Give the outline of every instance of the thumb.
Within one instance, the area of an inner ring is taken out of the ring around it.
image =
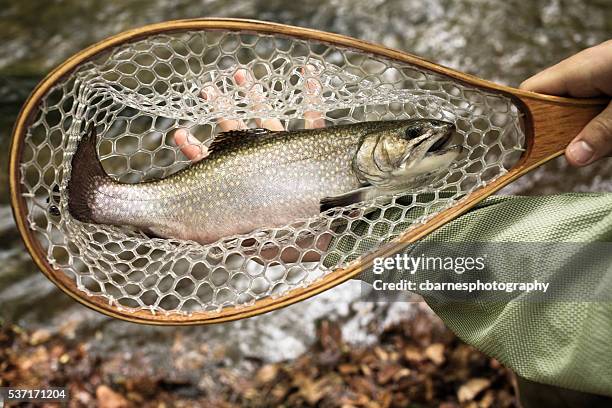
[[[566,149],[565,154],[567,159],[571,165],[578,167],[584,166],[612,153],[612,101],[602,112],[587,124],[584,128],[574,139]]]

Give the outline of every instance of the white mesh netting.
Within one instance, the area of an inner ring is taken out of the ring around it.
[[[215,312],[227,307],[244,305],[269,296],[281,296],[291,289],[310,285],[332,271],[456,203],[468,193],[502,175],[518,161],[525,143],[518,110],[508,97],[470,87],[421,68],[321,42],[250,33],[210,31],[191,31],[157,35],[115,47],[78,68],[46,93],[30,123],[25,137],[21,168],[24,194],[28,207],[27,221],[45,250],[50,263],[71,278],[85,295],[103,297],[116,308],[167,313]],[[138,182],[167,176],[190,164],[173,142],[172,131],[186,126],[200,141],[208,142],[217,132],[218,118],[242,119],[252,126],[255,117],[278,117],[288,129],[303,128],[305,111],[322,111],[327,125],[364,121],[415,118],[439,118],[455,123],[465,148],[459,162],[433,184],[395,196],[390,203],[368,202],[355,205],[353,211],[332,210],[308,220],[302,220],[284,228],[263,229],[252,234],[230,237],[207,246],[188,241],[151,238],[134,229],[82,223],[73,219],[67,209],[66,185],[71,173],[71,159],[85,128],[93,122],[98,129],[100,158],[108,173],[122,182]],[[238,68],[250,69],[268,102],[254,107],[243,88],[234,82],[233,75]],[[199,92],[213,83],[232,102],[214,110]],[[316,80],[321,87],[320,98],[309,98],[304,95],[305,80]],[[332,235],[332,241],[324,251],[316,242],[323,237]],[[287,253],[293,251],[295,262],[285,261]],[[320,261],[304,262],[306,256]],[[49,208],[56,205],[60,215]]]

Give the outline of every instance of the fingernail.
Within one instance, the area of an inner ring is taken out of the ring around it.
[[[177,129],[174,133],[174,137],[177,144],[180,144],[183,143],[179,141],[179,139],[186,138],[187,134],[186,130],[184,129]]]
[[[583,140],[581,140],[572,143],[568,148],[568,152],[571,158],[577,163],[581,165],[587,164],[594,156],[594,150],[590,144]]]

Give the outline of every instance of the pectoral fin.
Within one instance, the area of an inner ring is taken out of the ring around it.
[[[394,194],[406,191],[405,188],[385,189],[374,186],[368,185],[337,196],[324,197],[320,201],[320,211],[323,212],[332,208],[347,206],[360,202],[377,199],[376,203],[387,203],[391,201]]]
[[[320,211],[323,212],[332,208],[347,206],[356,203],[372,199],[380,195],[380,191],[375,186],[367,186],[336,196],[325,197],[320,200]]]
[[[150,226],[142,229],[142,231],[146,233],[145,234],[151,238],[161,238],[166,239],[171,237],[176,236],[169,228],[161,226]]]

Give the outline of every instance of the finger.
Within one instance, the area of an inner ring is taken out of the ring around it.
[[[260,110],[267,107],[265,102],[266,100],[261,84],[256,83],[251,72],[245,69],[240,69],[233,75],[237,85],[246,87],[248,96],[254,104],[254,110]],[[275,131],[283,131],[284,127],[279,119],[275,118],[256,118],[255,120],[258,127],[264,128]]]
[[[305,84],[304,91],[306,102],[309,104],[315,104],[321,101],[322,86],[318,79],[310,76],[315,72],[315,67],[309,64],[302,68],[301,72],[305,79]],[[305,124],[305,128],[309,129],[314,128],[321,128],[325,127],[324,115],[318,111],[304,111]]]
[[[215,86],[210,85],[203,88],[201,93],[202,98],[211,102],[214,110],[223,111],[230,107],[233,103],[230,97],[221,94]],[[233,130],[246,129],[247,127],[242,120],[218,118],[217,123],[222,132],[232,131]]]
[[[568,146],[565,153],[568,161],[573,165],[579,167],[587,165],[599,159],[612,153],[612,102],[602,112],[589,123],[585,127]]]
[[[209,152],[207,147],[191,134],[188,130],[189,129],[181,128],[176,130],[173,134],[174,141],[184,155],[190,160],[194,162],[198,162],[207,156]]]
[[[521,89],[555,95],[568,95],[576,97],[591,97],[604,94],[612,95],[612,40],[611,40],[582,51],[537,74],[523,82],[520,86]]]

